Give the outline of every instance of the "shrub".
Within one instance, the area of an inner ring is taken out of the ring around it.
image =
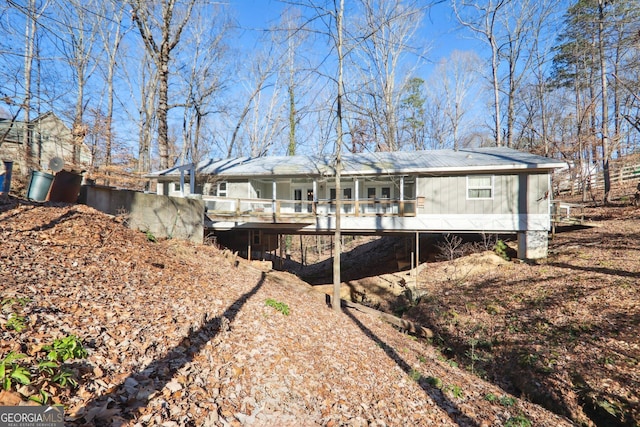
[[[494,252],[499,256],[504,259],[508,261],[512,258],[508,255],[508,250],[509,248],[503,240],[498,240],[495,245],[494,248]]]

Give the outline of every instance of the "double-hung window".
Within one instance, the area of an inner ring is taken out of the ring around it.
[[[221,197],[227,197],[227,183],[226,181],[222,181],[217,183],[216,194],[216,196]]]
[[[492,199],[493,197],[494,177],[491,175],[471,175],[467,177],[467,199],[472,200]]]

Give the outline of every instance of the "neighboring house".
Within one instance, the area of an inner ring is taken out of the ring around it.
[[[71,131],[61,119],[51,111],[41,115],[30,122],[31,134],[30,158],[25,160],[26,150],[24,145],[25,133],[25,122],[19,121],[12,121],[0,118],[0,159],[14,161],[14,167],[19,168],[21,164],[29,168],[45,171],[49,170],[49,163],[52,158],[57,157],[64,160],[66,169],[83,169],[91,163],[91,154],[89,149],[85,144],[81,145],[79,152],[79,164],[73,162],[74,146]],[[19,171],[24,175],[29,171]]]
[[[341,231],[352,234],[419,233],[509,233],[518,235],[520,258],[541,258],[547,255],[548,232],[550,228],[551,171],[564,166],[564,162],[506,148],[481,148],[477,149],[345,154],[342,159],[341,186],[338,203],[341,214]],[[333,157],[290,156],[279,157],[243,158],[201,162],[196,165],[186,165],[150,174],[150,178],[157,180],[157,193],[166,195],[202,197],[207,209],[205,227],[214,232],[241,232],[247,244],[259,245],[264,236],[281,234],[316,233],[326,234],[334,231],[337,193]]]

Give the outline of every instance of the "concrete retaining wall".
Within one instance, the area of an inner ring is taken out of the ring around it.
[[[113,215],[129,215],[128,224],[130,228],[152,233],[156,238],[176,238],[201,243],[203,242],[204,227],[204,204],[202,200],[187,198],[181,198],[148,194],[127,190],[119,190],[108,187],[92,186],[82,186],[79,202],[101,211]]]

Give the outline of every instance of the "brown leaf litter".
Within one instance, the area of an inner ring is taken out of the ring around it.
[[[0,208],[0,269],[2,298],[28,298],[22,313],[29,326],[20,332],[6,328],[7,316],[3,312],[0,358],[12,350],[27,354],[26,364],[44,343],[72,334],[80,338],[89,352],[87,359],[68,362],[80,386],[62,390],[49,385],[53,401],[65,405],[68,425],[254,426],[292,425],[400,426],[498,426],[526,418],[535,426],[572,425],[565,419],[524,400],[513,398],[513,405],[503,405],[488,396],[508,397],[508,393],[468,372],[451,366],[435,349],[396,330],[378,318],[349,308],[336,314],[312,288],[292,275],[260,271],[216,248],[172,240],[151,243],[144,234],[125,228],[120,218],[108,216],[83,205],[39,204],[12,198]],[[7,405],[26,401],[28,397],[13,390],[0,396]],[[288,305],[289,316],[264,303],[268,298]]]

